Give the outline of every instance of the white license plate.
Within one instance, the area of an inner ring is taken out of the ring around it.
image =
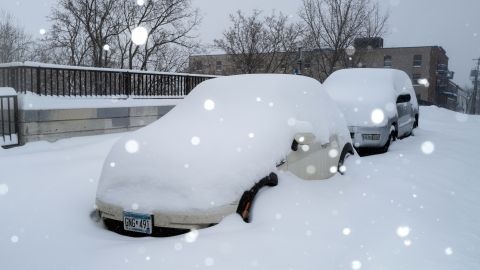
[[[147,234],[152,234],[152,215],[135,213],[128,212],[124,212],[123,215],[124,230],[129,231]]]

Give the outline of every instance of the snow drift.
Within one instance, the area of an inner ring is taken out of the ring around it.
[[[277,163],[284,159],[289,151],[295,134],[299,132],[313,132],[319,142],[328,142],[330,135],[335,133],[349,139],[345,121],[340,117],[340,113],[328,95],[317,81],[306,77],[287,75],[242,75],[213,79],[202,83],[181,103],[165,116],[149,126],[125,136],[114,145],[106,160],[98,187],[97,198],[104,202],[130,209],[133,203],[140,212],[163,211],[184,211],[209,208],[233,203],[256,182],[274,170]]]

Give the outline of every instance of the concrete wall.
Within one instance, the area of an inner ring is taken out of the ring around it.
[[[81,136],[95,135],[131,131],[143,127],[162,117],[175,106],[152,106],[150,107],[100,108],[78,109],[33,110],[21,110],[19,113],[19,122],[21,138],[21,144],[41,140],[54,141],[60,139]]]

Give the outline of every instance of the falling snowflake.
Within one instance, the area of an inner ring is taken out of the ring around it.
[[[213,100],[209,99],[207,99],[206,101],[205,99],[204,106],[205,110],[210,111],[214,110],[215,108],[215,102]]]
[[[383,110],[379,109],[374,109],[371,114],[371,121],[375,124],[380,124],[384,121],[385,117]]]
[[[215,263],[213,258],[209,257],[205,258],[204,262],[205,266],[209,267],[214,265],[214,263]]]
[[[351,262],[351,267],[353,270],[357,270],[361,269],[362,265],[362,264],[359,260],[355,260]]]
[[[421,145],[421,149],[424,154],[429,155],[433,153],[435,149],[435,147],[434,143],[430,141],[426,141]]]
[[[256,100],[257,102],[261,102],[263,100],[259,97],[257,97]]]
[[[116,165],[116,163],[115,162],[111,162],[110,165],[110,167],[114,168]]]
[[[145,5],[145,0],[138,0],[136,1],[137,5],[141,6]]]
[[[338,167],[335,166],[331,166],[333,167],[330,167],[330,172],[333,174],[337,172],[338,171]]]
[[[411,229],[407,226],[399,226],[396,231],[397,235],[401,238],[403,238],[407,237],[410,233]]]
[[[139,145],[137,141],[133,140],[130,140],[125,143],[125,149],[128,153],[133,154],[139,151]]]
[[[255,135],[254,133],[250,133],[249,132],[248,137],[252,139],[253,137],[254,139]]]
[[[351,229],[349,228],[344,228],[342,231],[343,235],[347,236],[351,234]]]
[[[347,167],[345,165],[341,165],[343,166],[340,166],[339,170],[341,173],[345,173],[347,171]]]
[[[296,124],[296,119],[294,118],[290,118],[287,120],[287,124],[290,126],[295,126]]]
[[[40,35],[45,35],[46,34],[46,30],[42,28],[42,29],[39,30]]]
[[[332,158],[336,158],[338,155],[338,150],[336,149],[331,149],[328,153],[329,157]]]
[[[273,107],[274,105],[273,101],[272,103],[271,101],[268,105],[270,106],[268,107]]]
[[[407,239],[408,240],[404,240],[404,245],[408,247],[411,246],[411,240]]]
[[[131,209],[134,210],[138,210],[139,208],[139,204],[135,203],[134,202],[131,206]]]
[[[447,256],[449,256],[453,254],[453,249],[451,247],[447,247],[444,251]]]
[[[18,243],[19,239],[19,237],[15,235],[11,236],[11,239],[10,239],[12,243]]]
[[[191,138],[191,144],[195,146],[198,146],[200,143],[200,138],[196,136],[195,136]]]
[[[187,243],[192,243],[196,241],[199,235],[199,231],[194,229],[195,230],[192,230],[186,234],[184,238]]]
[[[429,81],[427,80],[429,79],[423,78],[418,80],[418,84],[424,86],[426,88],[428,88],[430,85]]]
[[[305,152],[308,152],[310,150],[310,146],[308,145],[302,145],[301,149]]]
[[[310,166],[307,166],[306,171],[308,174],[312,175],[316,173],[316,167],[312,165],[308,165]]]
[[[107,44],[106,43],[103,47],[103,50],[106,51],[110,51],[110,46]]]
[[[146,28],[141,26],[140,26],[138,27],[137,27],[133,30],[131,35],[131,39],[134,44],[138,46],[143,45],[147,42],[148,36],[148,32]]]

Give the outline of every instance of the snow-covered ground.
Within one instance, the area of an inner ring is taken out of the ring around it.
[[[111,135],[69,139],[52,144],[44,142],[32,143],[24,147],[0,151],[0,269],[9,269],[274,269],[480,269],[480,185],[478,169],[480,165],[479,151],[480,117],[469,117],[433,107],[421,107],[420,128],[415,131],[415,136],[394,143],[387,154],[359,158],[354,156],[347,161],[347,174],[324,181],[303,181],[289,174],[280,174],[279,185],[274,188],[262,190],[255,202],[252,223],[246,224],[236,215],[229,216],[216,226],[186,235],[167,238],[129,238],[107,231],[90,219],[89,215],[93,208],[97,183],[102,166],[109,149],[120,136]]]

